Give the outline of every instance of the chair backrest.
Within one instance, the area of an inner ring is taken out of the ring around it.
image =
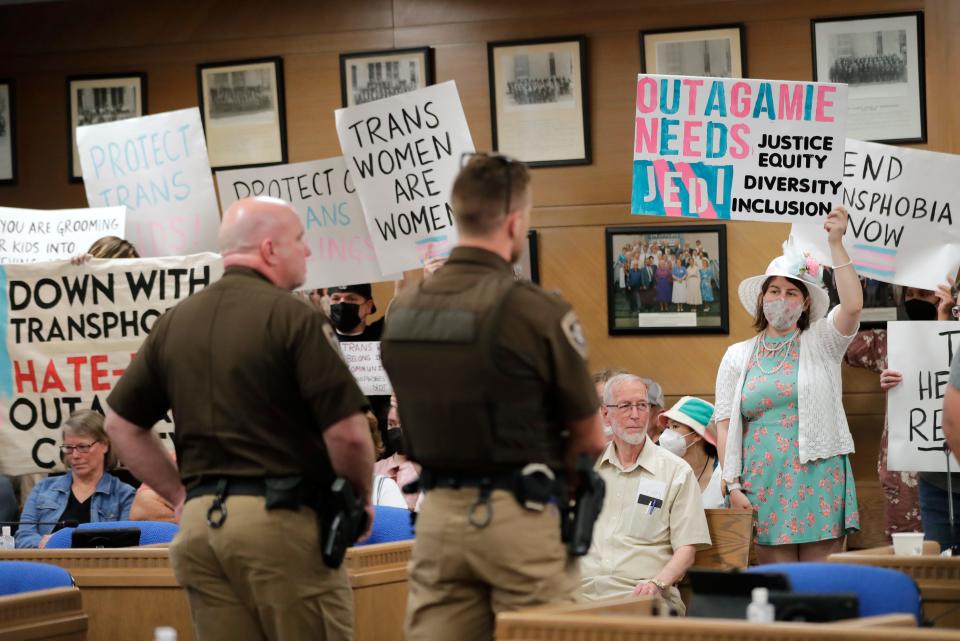
[[[891,569],[854,564],[806,562],[771,564],[749,568],[747,572],[779,572],[787,575],[795,592],[825,593],[842,592],[856,593],[859,598],[860,617],[899,613],[912,614],[918,622],[922,621],[921,599],[919,589],[911,577],[901,572]]]
[[[135,527],[140,529],[141,533],[139,545],[149,545],[163,543],[168,543],[173,540],[179,528],[177,524],[173,523],[153,521],[127,521],[86,523],[80,524],[78,529],[110,529]],[[46,548],[72,548],[72,536],[75,528],[64,528],[54,533],[47,542]]]
[[[4,596],[18,593],[62,587],[74,587],[74,582],[69,572],[62,568],[54,565],[43,563],[19,561],[0,561],[0,596]]]
[[[411,521],[411,513],[408,509],[384,506],[374,506],[375,515],[372,533],[369,539],[358,545],[367,545],[413,539],[414,533]]]

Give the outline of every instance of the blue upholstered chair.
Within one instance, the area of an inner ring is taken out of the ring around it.
[[[140,545],[147,545],[163,543],[170,543],[180,527],[174,523],[151,521],[117,521],[115,522],[101,522],[80,524],[78,529],[108,529],[136,527],[141,530]],[[78,528],[64,528],[54,533],[47,542],[46,548],[71,548],[73,531]]]
[[[413,539],[414,533],[411,521],[411,514],[408,509],[384,506],[374,506],[375,515],[372,533],[369,539],[358,545],[367,545]]]
[[[61,587],[72,587],[74,583],[72,576],[64,568],[44,563],[17,561],[1,561],[0,566],[0,596]]]
[[[807,563],[770,564],[752,567],[746,572],[773,572],[787,575],[794,591],[814,593],[856,593],[859,598],[860,617],[900,613],[912,614],[918,622],[922,622],[921,601],[919,590],[912,578],[901,572],[891,569],[854,564],[830,563]]]

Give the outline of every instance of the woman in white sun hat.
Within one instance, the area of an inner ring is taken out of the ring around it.
[[[784,243],[784,254],[771,262],[764,274],[745,279],[738,288],[740,302],[754,318],[758,336],[731,346],[724,355],[716,380],[716,416],[719,449],[732,507],[753,507],[756,516],[754,533],[760,563],[819,560],[841,549],[844,535],[859,529],[859,516],[852,472],[848,456],[855,449],[842,404],[840,363],[859,326],[863,290],[843,244],[848,218],[845,208],[835,208],[825,222],[840,304],[827,315],[829,296],[822,286],[820,265],[794,245],[792,237]]]
[[[663,430],[659,437],[658,443],[661,447],[682,458],[692,469],[701,490],[704,508],[720,508],[726,506],[721,490],[721,468],[718,464],[715,426],[713,422],[714,406],[708,402],[696,397],[684,396],[670,409],[660,414],[657,420]]]

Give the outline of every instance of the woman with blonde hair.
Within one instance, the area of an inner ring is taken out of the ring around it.
[[[21,517],[22,522],[16,534],[16,548],[43,548],[52,533],[61,527],[64,521],[74,521],[80,523],[128,520],[134,497],[135,489],[106,472],[116,467],[117,461],[104,428],[104,416],[93,410],[82,410],[72,413],[62,427],[63,443],[60,448],[67,472],[62,475],[49,477],[36,484],[26,502]]]

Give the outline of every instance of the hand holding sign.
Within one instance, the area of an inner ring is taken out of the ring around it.
[[[848,213],[846,209],[842,207],[837,207],[830,212],[824,225],[824,229],[827,233],[828,241],[831,245],[842,244],[843,238],[847,228],[848,220]]]

